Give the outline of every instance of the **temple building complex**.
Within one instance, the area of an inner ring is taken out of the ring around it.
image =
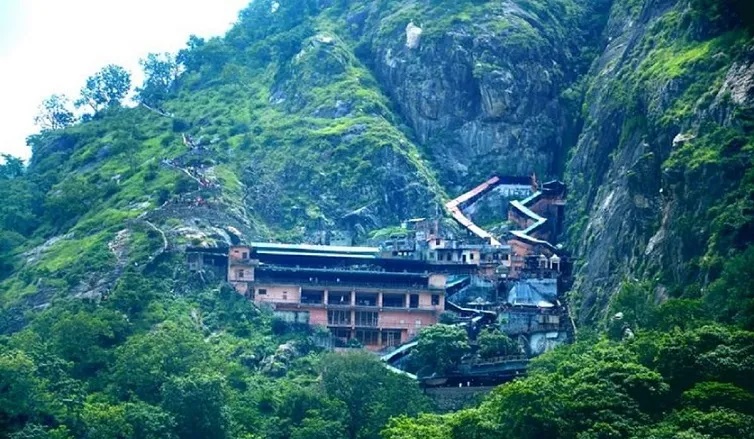
[[[239,293],[261,306],[271,308],[277,317],[290,323],[326,327],[334,338],[346,343],[354,340],[371,350],[381,350],[406,343],[416,336],[421,329],[437,323],[442,312],[450,311],[464,318],[478,316],[519,341],[530,356],[537,355],[569,338],[567,311],[561,300],[570,272],[570,261],[557,242],[563,231],[566,188],[558,181],[539,184],[534,178],[494,177],[446,204],[449,215],[461,226],[462,236],[441,230],[438,220],[420,218],[407,220],[402,228],[367,247],[334,244],[350,244],[353,238],[347,233],[324,233],[316,239],[317,244],[251,243],[223,249],[189,248],[187,254],[189,270],[227,281]],[[510,230],[499,238],[477,226],[465,213],[468,206],[493,191],[506,197],[514,197],[506,211]]]

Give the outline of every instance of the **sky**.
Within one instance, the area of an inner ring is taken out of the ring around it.
[[[28,159],[31,153],[24,140],[27,136],[38,131],[33,120],[43,99],[52,94],[66,94],[72,101],[76,99],[87,78],[109,63],[121,65],[132,73],[132,84],[137,85],[141,83],[139,60],[151,52],[176,52],[183,47],[191,34],[206,37],[224,34],[236,20],[238,12],[248,4],[251,0],[0,0],[0,153],[6,153]]]

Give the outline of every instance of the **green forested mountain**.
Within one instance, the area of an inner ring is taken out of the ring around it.
[[[194,38],[175,56],[154,55],[143,62],[148,81],[136,87],[138,107],[120,105],[131,84],[128,74],[111,65],[84,84],[79,104],[89,112],[76,124],[63,99],[50,100],[40,122],[46,129],[28,139],[34,153],[28,167],[8,156],[0,172],[0,436],[18,438],[225,437],[338,438],[384,438],[591,437],[752,437],[754,318],[754,172],[754,51],[752,6],[745,0],[378,0],[364,3],[346,0],[253,1],[223,38]],[[410,217],[436,215],[443,201],[493,174],[526,175],[534,172],[541,178],[562,178],[568,183],[568,245],[578,261],[571,309],[579,324],[579,343],[538,359],[529,378],[496,389],[479,407],[447,415],[432,414],[431,405],[407,378],[390,374],[368,355],[327,356],[315,344],[316,338],[292,331],[229,291],[187,272],[181,251],[186,245],[268,239],[302,241],[322,230],[347,229],[361,237]]]

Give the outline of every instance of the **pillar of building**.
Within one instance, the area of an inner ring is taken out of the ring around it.
[[[329,303],[329,291],[328,289],[324,289],[323,296],[323,304],[326,305]]]
[[[410,304],[410,293],[406,293],[404,296],[404,308],[409,308]]]
[[[351,306],[355,306],[356,304],[356,297],[355,290],[351,290],[350,293],[350,304]]]
[[[379,291],[377,301],[377,306],[380,308],[384,307],[383,306],[383,293]]]

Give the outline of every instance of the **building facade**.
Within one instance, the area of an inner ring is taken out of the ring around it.
[[[352,247],[342,249],[330,246],[307,246],[259,244],[248,246],[233,246],[229,251],[228,280],[238,292],[258,304],[271,307],[277,316],[289,322],[325,327],[336,337],[346,342],[355,339],[367,348],[375,350],[401,344],[417,335],[422,328],[435,324],[444,308],[446,275],[441,273],[428,273],[426,265],[400,264],[400,260],[388,260],[377,258],[377,249]]]

